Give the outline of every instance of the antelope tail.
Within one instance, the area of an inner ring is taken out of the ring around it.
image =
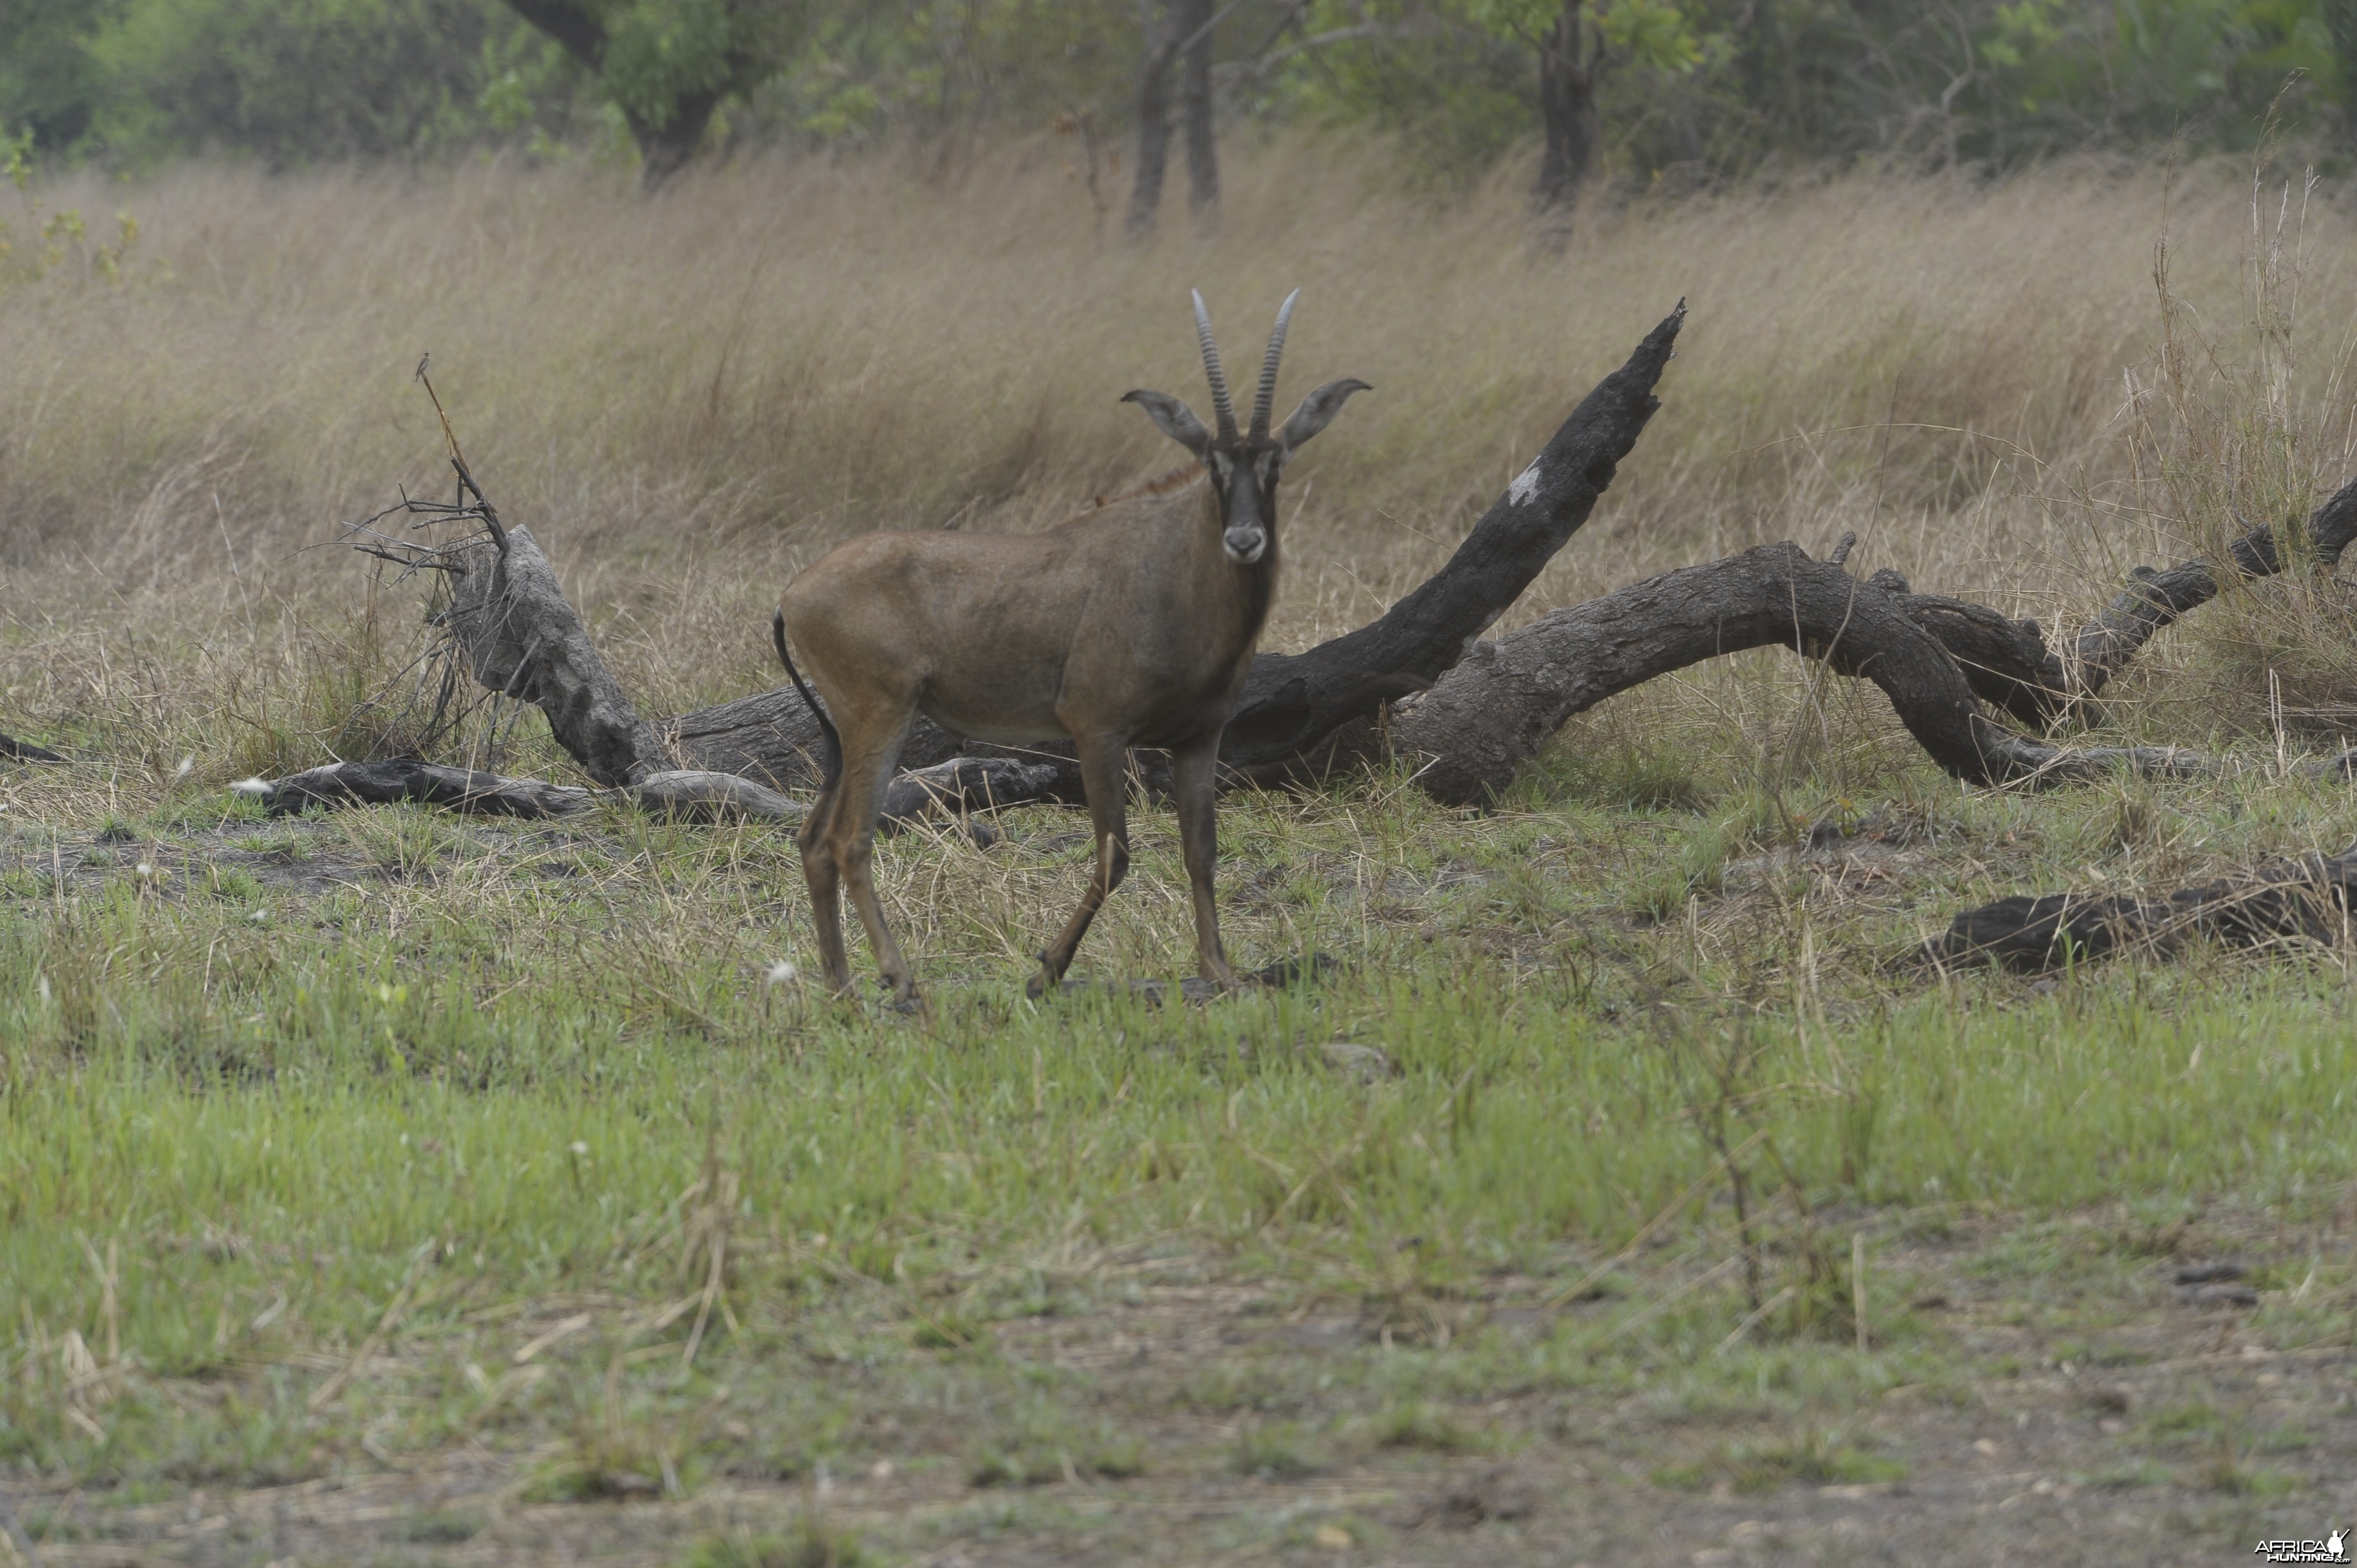
[[[818,723],[824,741],[824,754],[823,759],[823,791],[833,791],[842,774],[843,750],[840,735],[833,722],[796,668],[788,651],[782,609],[773,612],[772,625],[773,641],[784,669]]]

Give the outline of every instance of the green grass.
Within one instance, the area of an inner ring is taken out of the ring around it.
[[[930,961],[937,1008],[931,1026],[897,1024],[761,985],[755,961],[802,934],[770,919],[656,953],[634,917],[709,896],[742,908],[786,876],[789,850],[752,836],[722,851],[683,833],[619,823],[655,851],[601,888],[556,890],[486,865],[464,825],[405,811],[334,824],[459,884],[395,919],[389,895],[327,894],[295,924],[259,928],[211,900],[145,898],[127,875],[59,906],[16,901],[0,918],[0,1036],[6,1039],[5,1243],[35,1318],[67,1314],[91,1288],[70,1235],[152,1240],[211,1227],[278,1247],[330,1246],[330,1283],[374,1300],[427,1240],[502,1281],[603,1276],[618,1236],[662,1208],[716,1134],[755,1224],[780,1240],[827,1231],[830,1257],[900,1257],[906,1269],[964,1235],[1059,1224],[1076,1204],[1106,1236],[1186,1222],[1206,1236],[1241,1241],[1272,1221],[1377,1234],[1437,1222],[1436,1251],[1508,1259],[1566,1236],[1613,1241],[1694,1179],[1706,1157],[1686,1112],[1710,1098],[1739,1032],[1752,1087],[1780,1086],[1745,1107],[1805,1185],[1876,1203],[1988,1202],[2042,1208],[2211,1187],[2286,1192],[2347,1169],[2357,1127],[2341,1111],[2357,1051],[2337,972],[2308,965],[2237,966],[2226,977],[2119,964],[2041,995],[2005,980],[1890,979],[1852,960],[1849,998],[1796,995],[1791,940],[1718,966],[1669,937],[1592,979],[1576,960],[1614,941],[1596,888],[1527,952],[1482,950],[1483,909],[1466,891],[1433,911],[1460,939],[1435,945],[1363,930],[1340,908],[1301,935],[1352,963],[1325,987],[1178,1012],[1113,993],[1024,1005],[1014,964]],[[1232,811],[1231,833],[1259,859],[1280,827],[1301,854],[1332,847],[1415,862],[1428,847],[1347,843],[1346,806],[1267,804]],[[1379,1038],[1403,1077],[1371,1091],[1326,1069],[1297,1041]],[[1539,818],[1433,826],[1495,865],[1550,824]],[[144,1333],[150,1271],[134,1262],[123,1286],[126,1332]],[[1600,855],[1681,863],[1684,838],[1650,853],[1628,828]],[[1667,979],[1675,999],[1636,1023],[1610,1016]],[[264,1251],[220,1266],[259,1280]],[[1612,1137],[1565,1139],[1562,1128],[1598,1124]]]
[[[1143,1474],[1146,1466],[1144,1444],[1105,1421],[1079,1421],[1061,1412],[1035,1410],[1009,1422],[986,1440],[969,1473],[970,1484],[978,1487],[1005,1486],[1023,1487],[1088,1478],[1125,1479]]]
[[[1345,967],[1315,986],[1168,1008],[1114,987],[1027,1004],[1018,944],[1073,879],[1051,814],[1009,818],[1014,838],[989,852],[910,836],[884,850],[886,886],[951,890],[909,932],[934,1007],[920,1021],[764,982],[771,960],[805,951],[783,834],[660,827],[621,815],[553,830],[392,810],[158,834],[155,883],[16,830],[26,889],[0,905],[0,1263],[12,1305],[0,1369],[0,1464],[108,1491],[285,1485],[477,1444],[503,1457],[524,1505],[694,1498],[716,1483],[807,1486],[916,1445],[985,1492],[1220,1472],[1275,1486],[1356,1462],[1429,1463],[1559,1440],[1471,1409],[1499,1397],[1617,1401],[1645,1431],[1768,1424],[1677,1458],[1638,1444],[1658,1485],[1705,1490],[1893,1480],[1908,1462],[1833,1423],[1901,1383],[1964,1404],[2012,1352],[1965,1356],[1881,1253],[1974,1232],[1967,1273],[2015,1294],[2000,1320],[2053,1337],[2050,1360],[2133,1373],[2140,1355],[2085,1301],[2182,1249],[2219,1199],[2298,1216],[2330,1202],[2357,1156],[2357,1036],[2331,961],[2195,952],[2179,964],[2119,961],[2040,986],[2000,975],[1938,976],[1900,962],[1928,919],[1990,890],[2083,876],[2099,791],[2021,800],[1942,792],[1922,809],[1949,845],[1861,892],[1759,811],[1644,814],[1570,799],[1484,818],[1438,811],[1380,779],[1320,798],[1240,798],[1225,809],[1235,939],[1252,955],[1326,950]],[[1157,1403],[1104,1405],[1087,1379],[1048,1375],[1026,1337],[1128,1310],[1144,1262],[1173,1277],[1249,1282],[1273,1325],[1346,1313],[1310,1352],[1175,1364]],[[2291,1487],[2298,1426],[2244,1442],[2196,1400],[2137,1412],[2127,1455],[2079,1470],[2263,1500]],[[1167,972],[1184,953],[1174,836],[1146,811],[1137,869],[1083,958],[1091,975]],[[2154,807],[2221,859],[2323,832],[2340,804],[2302,783],[2210,786]],[[2261,1275],[2285,1344],[2347,1332],[2346,1270],[2299,1258]],[[1568,1316],[1521,1337],[1485,1327],[1501,1277],[1531,1300],[1575,1290]],[[1724,875],[1665,918],[1632,909],[1628,889],[1717,857]],[[1380,1046],[1399,1072],[1361,1082],[1318,1048],[1335,1039]],[[1872,1354],[1855,1350],[1850,1236],[1865,1229]],[[1156,1426],[1173,1411],[1219,1430],[1175,1448]]]
[[[1386,1405],[1369,1423],[1365,1435],[1378,1447],[1423,1450],[1446,1454],[1477,1452],[1490,1445],[1488,1435],[1469,1428],[1422,1401],[1411,1400]]]
[[[1318,1474],[1329,1466],[1315,1439],[1296,1423],[1247,1420],[1241,1425],[1229,1449],[1229,1466],[1239,1476],[1272,1480],[1296,1480]]]
[[[1663,1468],[1654,1477],[1664,1487],[1680,1490],[1704,1489],[1723,1482],[1739,1493],[1765,1492],[1789,1484],[1852,1486],[1896,1482],[1908,1475],[1906,1466],[1863,1450],[1838,1433],[1809,1430],[1773,1440],[1722,1444],[1700,1459]]]
[[[677,1560],[676,1568],[862,1568],[875,1560],[862,1549],[858,1534],[830,1526],[823,1518],[805,1511],[796,1515],[790,1531],[781,1535],[722,1534],[701,1541]]]

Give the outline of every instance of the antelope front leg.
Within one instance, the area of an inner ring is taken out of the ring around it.
[[[1200,977],[1225,988],[1234,984],[1235,974],[1225,954],[1219,929],[1214,894],[1214,878],[1218,856],[1216,818],[1216,770],[1219,736],[1216,733],[1207,740],[1172,753],[1174,789],[1184,860],[1189,881],[1199,948]]]
[[[1129,859],[1125,821],[1125,747],[1118,739],[1089,738],[1076,741],[1097,850],[1096,868],[1076,913],[1052,945],[1040,955],[1043,967],[1027,985],[1027,994],[1036,1001],[1060,982],[1101,905],[1125,877]]]

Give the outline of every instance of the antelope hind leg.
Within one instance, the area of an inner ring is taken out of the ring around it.
[[[838,996],[848,994],[853,987],[842,933],[840,902],[840,869],[828,841],[828,830],[843,801],[840,778],[834,787],[823,792],[796,835],[802,867],[810,892],[819,954],[829,989]]]
[[[845,758],[836,803],[825,830],[828,848],[849,886],[850,898],[865,927],[884,983],[892,991],[894,1006],[905,1009],[920,1006],[910,968],[885,920],[872,881],[872,850],[884,794],[910,721],[905,713],[893,732],[885,737],[869,734],[845,737]]]
[[[1125,821],[1125,747],[1117,740],[1093,737],[1076,740],[1097,851],[1096,865],[1080,906],[1054,943],[1040,955],[1043,968],[1029,980],[1026,993],[1036,1001],[1060,982],[1101,905],[1125,877],[1129,859]]]
[[[1173,785],[1184,860],[1189,882],[1199,949],[1199,973],[1202,979],[1224,988],[1234,986],[1236,976],[1225,954],[1220,933],[1214,895],[1214,877],[1218,856],[1216,818],[1216,762],[1219,736],[1215,733],[1209,740],[1173,753]]]

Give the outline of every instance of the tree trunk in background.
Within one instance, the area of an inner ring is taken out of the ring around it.
[[[1212,79],[1212,0],[1173,0],[1173,38],[1188,42],[1181,65],[1181,99],[1190,183],[1190,208],[1198,216],[1216,207],[1220,196],[1213,115]]]
[[[1142,236],[1153,230],[1167,166],[1168,145],[1169,70],[1175,48],[1182,37],[1176,31],[1184,0],[1171,0],[1161,32],[1147,28],[1137,84],[1136,111],[1138,143],[1136,166],[1127,228],[1132,236]]]
[[[1544,136],[1544,151],[1536,194],[1536,207],[1561,225],[1567,225],[1569,210],[1589,173],[1599,136],[1596,91],[1601,50],[1589,51],[1585,15],[1586,0],[1564,0],[1562,13],[1540,46],[1540,98]]]
[[[2357,88],[2357,0],[2321,0],[2319,6],[2342,81],[2342,113],[2345,131],[2352,141],[2357,141],[2357,96],[2351,91]]]
[[[659,126],[633,113],[625,118],[642,157],[641,189],[651,193],[688,162],[700,145],[720,99],[718,92],[705,92],[680,99],[669,122]]]
[[[652,192],[686,163],[700,145],[722,95],[717,90],[680,97],[669,119],[660,124],[640,113],[625,111],[624,119],[642,158],[641,189]],[[576,62],[595,77],[602,72],[608,37],[602,18],[594,8],[579,0],[507,0],[511,10],[559,45]]]

